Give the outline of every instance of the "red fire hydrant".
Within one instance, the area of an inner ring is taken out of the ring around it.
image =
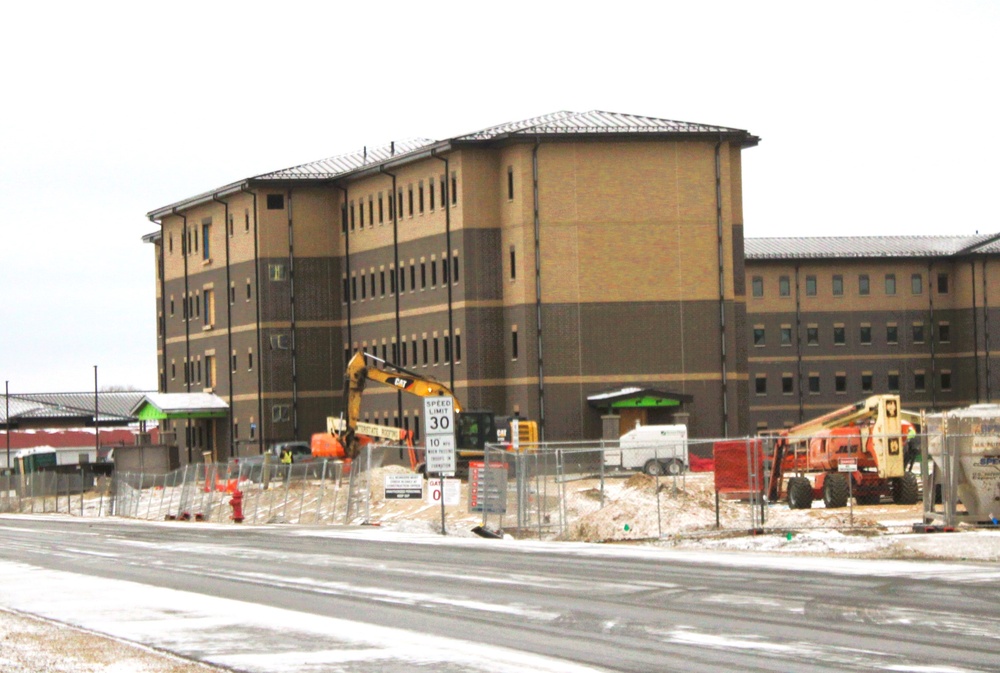
[[[230,502],[233,512],[232,517],[235,523],[240,523],[244,520],[242,509],[242,501],[243,495],[240,490],[235,490],[232,494]]]

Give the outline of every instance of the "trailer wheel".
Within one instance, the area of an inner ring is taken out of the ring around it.
[[[849,486],[846,474],[836,473],[830,473],[825,476],[823,488],[823,497],[825,506],[829,509],[846,507],[849,495]]]
[[[788,480],[787,491],[788,502],[790,509],[808,509],[812,507],[813,493],[812,483],[806,478],[802,477],[794,477]]]
[[[673,459],[666,462],[665,468],[667,474],[674,476],[680,475],[684,472],[685,468],[683,461],[677,459]]]
[[[917,504],[919,497],[917,477],[912,473],[906,472],[902,478],[894,478],[891,482],[892,496],[894,504],[905,505]]]
[[[664,473],[664,468],[662,463],[654,459],[651,459],[645,463],[643,470],[647,475],[654,476],[662,476]]]

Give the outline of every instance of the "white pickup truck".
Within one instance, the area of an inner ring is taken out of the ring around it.
[[[618,449],[605,449],[605,466],[621,469],[641,470],[650,475],[670,474],[675,475],[684,472],[689,465],[687,428],[683,425],[650,425],[638,427],[621,436]]]

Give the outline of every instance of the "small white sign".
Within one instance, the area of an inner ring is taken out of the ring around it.
[[[418,474],[386,474],[384,477],[384,499],[419,499],[423,496],[422,489],[422,477]]]
[[[856,472],[858,468],[857,465],[857,458],[840,458],[838,465],[838,472]]]
[[[461,498],[461,480],[457,479],[444,479],[444,502],[445,506],[456,506],[460,504]],[[433,478],[427,479],[426,502],[432,505],[441,503],[441,479]]]

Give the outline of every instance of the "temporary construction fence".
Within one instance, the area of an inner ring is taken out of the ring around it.
[[[846,516],[831,523],[799,514],[797,519],[781,519],[785,504],[765,501],[770,455],[767,441],[756,436],[722,440],[688,440],[685,447],[687,469],[670,474],[677,457],[675,449],[654,444],[639,449],[649,451],[641,466],[621,467],[626,460],[617,441],[569,442],[520,445],[515,452],[508,446],[488,446],[481,460],[473,462],[465,489],[467,499],[457,507],[449,506],[448,519],[479,520],[485,530],[502,530],[518,536],[575,539],[606,539],[659,538],[696,530],[721,529],[760,530],[792,526],[847,527]],[[186,519],[225,522],[234,521],[233,497],[238,491],[243,522],[254,524],[279,523],[341,525],[372,521],[395,505],[375,496],[384,485],[370,478],[385,449],[376,447],[356,460],[351,469],[336,461],[289,464],[192,464],[169,474],[123,472],[88,483],[75,482],[72,475],[41,473],[0,478],[0,510],[8,512],[60,512],[80,516],[119,516],[151,520]],[[373,512],[373,500],[383,509]],[[721,496],[723,516],[718,515]]]

